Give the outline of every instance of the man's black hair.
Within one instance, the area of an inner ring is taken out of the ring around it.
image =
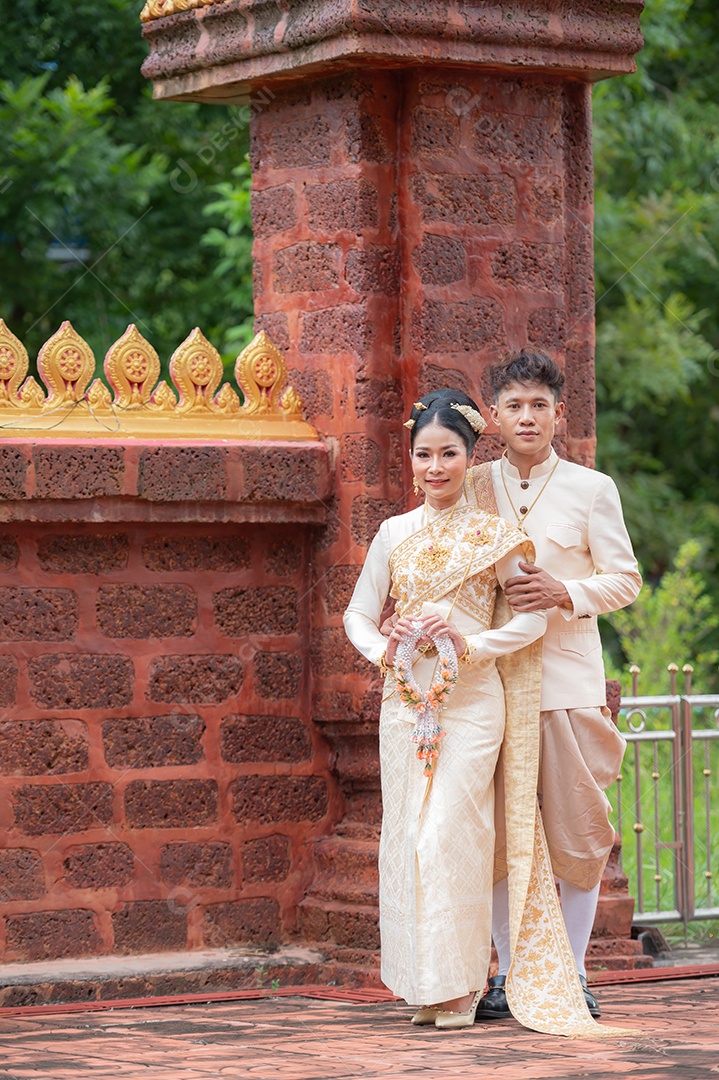
[[[524,384],[538,384],[546,387],[552,391],[556,402],[560,399],[564,385],[564,376],[556,361],[543,352],[524,349],[511,354],[502,361],[490,367],[488,373],[490,383],[496,404],[501,393],[510,385],[515,383]]]

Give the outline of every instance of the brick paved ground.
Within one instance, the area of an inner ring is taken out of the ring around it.
[[[719,1076],[719,977],[601,988],[601,998],[606,1022],[640,1028],[641,1036],[616,1042],[572,1041],[529,1033],[510,1020],[452,1033],[410,1027],[408,1007],[394,1002],[356,1003],[287,996],[237,1002],[115,1010],[110,1012],[0,1018],[0,1080],[137,1080],[220,1080],[238,1078],[256,1080],[383,1080],[388,1077],[495,1078],[499,1080],[570,1080],[627,1077],[631,1080],[657,1080],[668,1077],[694,1080]]]

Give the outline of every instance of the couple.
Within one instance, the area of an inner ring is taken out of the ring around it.
[[[450,1029],[510,1014],[534,1030],[577,1036],[617,1034],[593,1023],[599,1010],[582,979],[601,875],[614,838],[604,790],[619,772],[624,745],[605,707],[604,677],[596,615],[630,604],[642,586],[615,486],[607,476],[558,459],[550,443],[563,410],[561,369],[546,355],[524,351],[489,370],[495,400],[490,410],[507,448],[502,460],[473,468],[474,446],[485,424],[472,399],[451,388],[428,394],[414,405],[408,424],[415,489],[424,493],[424,505],[381,524],[344,617],[346,630],[355,647],[386,674],[380,725],[383,819],[380,849],[380,920],[383,980],[396,993],[418,1007],[412,1022]],[[379,627],[387,596],[395,597],[397,617],[387,638]],[[499,971],[483,999],[492,935],[499,955]],[[557,900],[555,876],[560,882],[562,911]]]

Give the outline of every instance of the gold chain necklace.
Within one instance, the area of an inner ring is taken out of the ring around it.
[[[524,526],[524,521],[536,504],[546,488],[558,466],[561,459],[558,457],[547,478],[536,496],[530,505],[524,512],[520,514],[515,507],[507,486],[503,465],[501,459],[499,464],[503,484],[506,495],[517,521],[517,526],[521,532],[526,533]]]

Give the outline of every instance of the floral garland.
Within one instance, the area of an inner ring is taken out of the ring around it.
[[[413,633],[401,641],[396,650],[393,668],[400,698],[404,705],[417,714],[415,726],[410,736],[411,741],[418,744],[417,757],[424,762],[424,775],[431,776],[434,771],[434,763],[439,754],[438,741],[447,734],[439,723],[438,714],[450,696],[458,677],[458,662],[452,639],[446,634],[426,634],[420,621],[413,624]],[[438,669],[436,677],[427,691],[421,689],[417,683],[412,668],[412,657],[419,640],[428,635],[436,647],[438,655]]]

